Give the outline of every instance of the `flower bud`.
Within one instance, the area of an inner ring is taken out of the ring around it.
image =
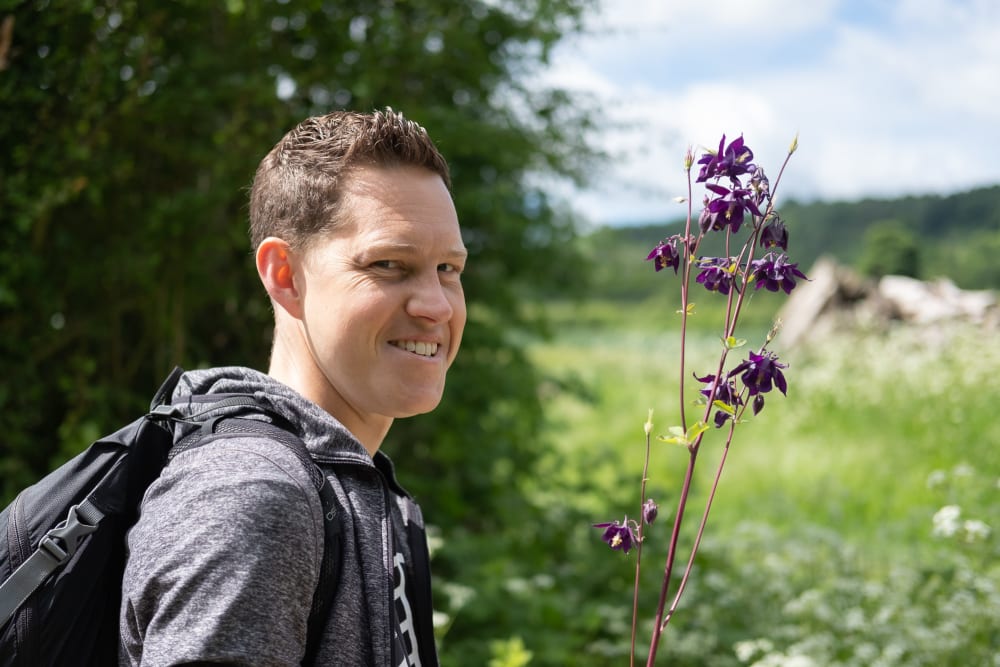
[[[658,507],[653,499],[647,499],[642,506],[642,513],[643,521],[648,525],[652,524],[656,519],[658,512]]]
[[[653,414],[653,410],[651,407],[648,411],[648,415],[647,420],[644,424],[644,431],[647,436],[650,435],[653,428],[652,418]]]

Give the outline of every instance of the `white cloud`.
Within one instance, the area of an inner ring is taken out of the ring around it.
[[[574,199],[587,205],[585,214],[597,221],[635,221],[677,216],[672,198],[687,189],[680,164],[688,143],[715,143],[723,131],[731,137],[743,133],[773,180],[791,138],[799,131],[801,151],[793,157],[784,186],[786,197],[836,199],[954,191],[1000,181],[1000,165],[991,152],[1000,135],[1000,6],[991,0],[896,0],[888,5],[852,0],[808,3],[780,0],[666,3],[645,0],[606,8],[591,24],[609,28],[568,43],[545,78],[548,82],[588,91],[602,101],[610,122],[602,140],[615,155],[597,181],[594,193],[578,193]]]

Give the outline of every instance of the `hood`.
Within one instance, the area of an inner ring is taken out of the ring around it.
[[[310,451],[319,454],[347,453],[354,457],[359,454],[366,462],[371,462],[371,458],[361,443],[334,417],[290,387],[259,371],[242,367],[219,367],[185,372],[181,377],[172,397],[172,403],[184,410],[187,415],[203,409],[206,402],[211,402],[213,395],[221,398],[233,394],[252,395],[259,403],[280,415],[290,423],[298,437],[302,439]]]

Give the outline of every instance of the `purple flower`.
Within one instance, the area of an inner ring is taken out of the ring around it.
[[[720,196],[707,202],[706,207],[699,220],[703,232],[711,230],[716,231],[724,230],[727,226],[733,234],[738,232],[745,218],[746,210],[759,217],[760,212],[749,189],[735,187],[731,189],[720,185],[709,184],[705,187]]]
[[[748,390],[750,396],[772,391],[772,383],[785,395],[787,388],[786,380],[781,370],[788,365],[780,363],[776,354],[765,352],[758,354],[750,351],[749,358],[737,366],[729,373],[729,377],[742,373],[741,380]],[[760,411],[755,405],[755,413]]]
[[[650,498],[645,501],[642,506],[642,513],[643,521],[648,525],[652,524],[656,519],[658,512],[658,506],[654,500]]]
[[[728,294],[732,285],[736,266],[731,258],[699,258],[698,263],[701,270],[695,280],[710,291],[716,291],[722,294]]]
[[[677,242],[679,237],[675,235],[659,242],[655,248],[650,252],[646,259],[647,261],[654,260],[654,268],[658,272],[664,268],[673,268],[676,274],[678,270],[680,262],[680,256],[677,250]]]
[[[751,176],[749,185],[754,194],[755,201],[759,204],[763,202],[770,197],[769,184],[769,180],[766,176],[762,168],[756,167]]]
[[[594,527],[605,529],[601,539],[608,544],[612,550],[622,550],[625,554],[629,552],[636,541],[635,536],[626,516],[623,524],[616,521],[609,523],[602,523],[594,524]]]
[[[788,237],[788,232],[780,218],[774,217],[763,229],[758,243],[765,248],[770,248],[779,247],[787,251]]]
[[[769,253],[762,258],[752,262],[751,272],[756,280],[755,289],[763,287],[772,292],[777,292],[779,288],[784,290],[789,295],[796,285],[795,278],[809,279],[798,269],[796,263],[789,263],[786,255]]]
[[[750,148],[745,145],[742,135],[727,146],[725,144],[725,135],[723,135],[717,152],[704,154],[697,163],[703,165],[696,182],[704,182],[711,178],[729,177],[734,180],[743,174],[753,172],[755,167],[751,162],[753,158],[753,154]]]
[[[722,383],[717,383],[714,373],[703,377],[694,376],[697,380],[708,385],[699,392],[711,403],[718,401],[731,407],[734,411],[743,401],[736,389],[734,381],[728,379]],[[714,414],[714,423],[717,428],[721,427],[732,415],[720,409]]]

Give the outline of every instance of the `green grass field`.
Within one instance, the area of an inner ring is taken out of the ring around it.
[[[666,664],[715,665],[1000,665],[1000,426],[995,418],[1000,351],[989,336],[974,328],[955,325],[929,331],[900,327],[880,334],[846,335],[783,352],[780,335],[771,346],[787,362],[788,398],[770,393],[763,413],[737,428],[689,595],[665,636]],[[668,307],[593,303],[582,305],[552,304],[553,339],[531,347],[534,360],[555,380],[544,391],[549,420],[549,467],[572,496],[563,500],[592,513],[595,521],[637,515],[647,409],[654,408],[654,435],[679,422],[677,317]],[[664,547],[688,457],[686,449],[654,441],[649,488],[661,503],[660,518],[645,547],[648,555]],[[702,445],[690,511],[683,524],[688,542],[698,519],[723,445],[722,432],[713,430]],[[711,332],[696,328],[691,331],[687,375],[710,373],[722,345]],[[758,346],[774,312],[767,303],[742,332],[750,347]],[[656,587],[663,556],[643,555],[649,565],[644,586]],[[690,380],[687,392],[689,420],[697,419],[701,410],[691,404],[700,385]],[[620,567],[618,585],[630,580],[631,561],[623,565],[609,558],[607,568]],[[592,645],[620,657],[621,646],[613,640]],[[944,506],[958,507],[958,516],[937,515]],[[630,608],[631,592],[622,588],[621,606]],[[588,548],[606,548],[592,534]],[[746,354],[740,350],[726,368]]]

